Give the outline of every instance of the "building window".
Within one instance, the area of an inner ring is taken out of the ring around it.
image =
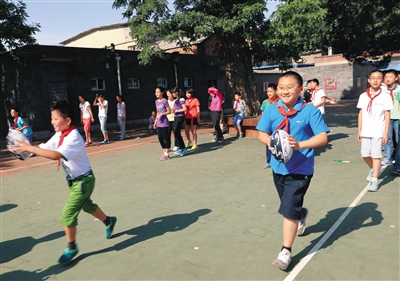
[[[167,81],[167,79],[165,78],[157,78],[157,86],[160,87],[164,87],[164,88],[168,86]]]
[[[193,79],[191,78],[184,78],[184,87],[188,88],[189,87],[193,87]]]
[[[92,78],[91,81],[91,90],[104,90],[106,89],[105,80],[106,79],[96,78]]]
[[[139,89],[140,87],[140,80],[137,78],[128,78],[128,88],[133,89]]]

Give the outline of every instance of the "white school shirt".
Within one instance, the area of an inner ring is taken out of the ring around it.
[[[99,101],[97,104],[99,106],[99,110],[98,115],[100,117],[107,117],[108,111],[108,102],[107,100],[103,100],[103,104],[105,107],[106,108],[101,108],[100,103]]]
[[[322,97],[324,97],[326,96],[324,91],[321,87],[320,89],[316,90],[313,95],[313,99],[312,101],[314,106],[322,101]],[[325,114],[325,105],[324,103],[317,108],[320,110],[321,114]]]
[[[90,112],[89,112],[88,108],[90,107],[90,103],[87,101],[86,100],[84,104],[81,103],[80,102],[79,107],[82,113],[82,118],[91,118]]]
[[[79,176],[89,172],[91,168],[82,136],[79,133],[77,129],[74,129],[65,137],[61,146],[57,148],[61,134],[61,132],[55,133],[52,138],[45,143],[39,145],[40,148],[45,149],[57,151],[63,155],[63,158],[61,158],[61,165],[67,175],[67,179],[71,179]]]
[[[370,100],[366,92],[360,95],[358,103],[356,108],[362,109],[362,120],[361,137],[370,137],[368,138],[377,137],[382,138],[384,133],[385,127],[385,111],[393,109],[393,104],[392,100],[390,96],[386,91],[382,91],[380,95],[375,98],[372,103],[372,107],[371,112],[367,111],[368,104]]]
[[[119,117],[123,117],[125,116],[124,112],[125,104],[123,101],[121,104],[117,102],[117,113]]]

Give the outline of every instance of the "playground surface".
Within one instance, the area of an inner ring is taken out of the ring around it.
[[[292,261],[287,271],[282,271],[272,265],[282,246],[282,218],[277,212],[279,201],[273,182],[271,169],[263,169],[265,162],[265,146],[255,138],[238,139],[232,135],[225,135],[226,142],[213,144],[209,121],[199,127],[199,148],[188,152],[183,158],[171,154],[171,160],[160,162],[161,148],[155,135],[150,136],[144,128],[128,128],[126,140],[87,148],[96,180],[96,187],[92,198],[107,214],[119,217],[112,240],[105,239],[104,225],[83,211],[79,217],[77,240],[79,255],[66,267],[56,263],[66,245],[64,234],[59,218],[68,194],[68,188],[63,170],[57,171],[57,162],[38,157],[20,161],[10,156],[3,145],[1,149],[1,205],[0,280],[236,280],[399,280],[399,220],[399,177],[390,173],[392,166],[383,168],[379,179],[380,187],[378,192],[368,192],[366,178],[369,170],[360,155],[360,144],[357,139],[357,109],[353,106],[327,107],[326,121],[331,130],[328,144],[316,150],[315,173],[303,205],[310,210],[304,235],[296,238],[292,251]],[[336,162],[337,158],[351,163]]]

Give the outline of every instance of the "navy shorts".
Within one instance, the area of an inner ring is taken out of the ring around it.
[[[273,173],[273,177],[275,186],[277,190],[281,203],[278,212],[285,217],[290,219],[299,220],[302,215],[301,211],[303,207],[303,201],[313,175],[302,175],[292,174],[284,175]]]

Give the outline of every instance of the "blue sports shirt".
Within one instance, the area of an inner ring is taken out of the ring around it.
[[[299,111],[298,113],[288,117],[289,121],[289,134],[291,135],[299,142],[309,139],[318,134],[325,132],[330,132],[319,109],[310,104],[306,104],[303,109],[303,99],[300,97],[294,108]],[[302,150],[294,150],[291,159],[286,163],[282,163],[271,157],[270,165],[275,173],[283,175],[291,174],[310,175],[314,173],[314,149],[304,149]],[[284,116],[278,111],[278,106],[283,106],[287,112],[287,109],[280,99],[277,103],[267,107],[264,112],[256,128],[257,130],[268,133],[270,135],[274,132],[279,125],[284,120]],[[284,130],[287,128],[281,128]]]

